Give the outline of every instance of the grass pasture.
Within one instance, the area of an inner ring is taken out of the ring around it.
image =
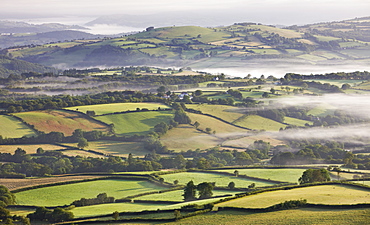
[[[314,124],[313,123],[313,122],[305,120],[295,118],[291,117],[289,117],[285,116],[284,124],[285,123],[287,123],[291,125],[295,125],[297,126],[304,127],[306,123],[310,125]]]
[[[3,153],[9,153],[13,154],[16,149],[19,148],[20,148],[26,151],[28,155],[29,154],[35,154],[37,149],[40,147],[44,150],[46,151],[61,150],[65,149],[65,147],[57,146],[59,145],[47,144],[35,144],[21,145],[17,144],[19,145],[0,145],[0,152]]]
[[[17,113],[15,115],[21,118],[29,124],[34,125],[35,129],[48,133],[53,131],[58,132],[62,132],[66,136],[72,135],[73,131],[77,129],[81,129],[85,131],[99,130],[103,131],[107,131],[107,127],[87,117],[84,117],[76,113],[59,110],[46,110],[42,111],[37,111]]]
[[[66,109],[78,111],[86,113],[86,111],[95,111],[96,115],[100,115],[105,114],[117,112],[134,111],[138,108],[143,109],[141,108],[146,108],[150,110],[153,110],[158,109],[159,106],[162,109],[171,108],[166,105],[158,103],[112,103],[110,104],[89,105],[82,106],[78,106],[66,108]]]
[[[216,186],[227,186],[232,180],[235,184],[235,187],[240,188],[245,188],[252,183],[255,183],[257,187],[273,185],[274,183],[253,180],[231,176],[220,174],[213,173],[191,172],[184,172],[182,173],[177,173],[171,174],[161,175],[165,180],[167,182],[173,183],[174,180],[178,180],[179,184],[183,184],[184,185],[190,181],[193,180],[194,184],[198,184],[202,182],[216,182]]]
[[[244,127],[254,130],[260,130],[273,131],[277,131],[281,128],[285,128],[287,126],[273,120],[256,115],[249,115],[249,116],[242,118],[241,119],[234,122],[234,124]]]
[[[369,47],[359,47],[361,48],[353,49],[349,49],[341,50],[340,52],[346,55],[347,55],[357,58],[366,58],[370,57]]]
[[[204,133],[195,129],[194,126],[181,124],[177,127],[170,130],[163,136],[159,139],[163,145],[168,147],[168,149],[178,151],[186,151],[190,149],[194,150],[198,148],[201,149],[205,149],[209,148],[214,147],[219,144],[221,144],[221,140],[215,136]]]
[[[25,136],[32,136],[36,135],[36,133],[26,125],[17,119],[11,116],[4,115],[0,115],[0,125],[1,123],[0,135],[4,138],[19,138]]]
[[[353,181],[353,182],[366,185],[370,186],[370,181],[369,180],[365,181],[357,180],[359,181]]]
[[[306,113],[309,115],[318,116],[322,116],[333,115],[336,108],[327,104],[322,104],[318,106],[311,109]]]
[[[99,154],[95,154],[95,153],[84,150],[65,150],[60,152],[64,153],[63,154],[69,157],[73,157],[78,156],[85,157],[100,158],[104,158],[106,157]]]
[[[11,208],[7,207],[7,208],[10,212],[11,215],[24,216],[26,217],[28,214],[35,212],[35,209],[26,207],[21,207]]]
[[[190,113],[186,113],[190,118],[193,124],[196,120],[200,124],[199,129],[205,130],[206,128],[210,128],[213,130],[211,131],[216,131],[215,137],[216,136],[223,138],[236,135],[234,134],[237,133],[246,133],[249,131],[248,130],[236,127],[232,125],[223,122],[219,120],[212,117],[207,116],[199,114]]]
[[[52,176],[54,177],[38,178],[17,179],[7,178],[0,178],[0,183],[5,186],[11,191],[22,188],[40,185],[47,184],[62,182],[73,181],[77,180],[92,179],[101,177],[99,176]]]
[[[153,131],[155,125],[161,122],[167,122],[174,118],[174,114],[172,111],[146,111],[142,112],[138,112],[118,114],[100,116],[95,118],[108,124],[114,124],[114,129],[117,135],[127,134],[138,134],[147,133]]]
[[[265,179],[269,179],[277,181],[285,182],[296,183],[298,182],[299,176],[300,178],[305,170],[306,169],[285,168],[277,169],[273,168],[275,169],[236,169],[238,170],[240,175],[246,175]],[[227,169],[223,170],[216,170],[218,171],[225,172],[234,173],[235,169]]]
[[[292,200],[307,199],[307,203],[323,204],[332,205],[349,204],[370,203],[370,191],[364,188],[360,188],[341,185],[321,185],[319,186],[315,186],[291,189],[292,190],[283,190],[260,193],[260,194],[248,196],[241,198],[218,204],[216,206],[224,206],[252,208],[265,208],[285,201]]]
[[[163,208],[164,206],[168,206],[168,204],[158,204],[138,203],[113,203],[109,204],[105,204],[95,205],[80,207],[73,208],[71,211],[74,215],[76,218],[83,217],[102,215],[111,214],[115,211],[122,212],[131,212],[149,210],[155,210]]]
[[[175,204],[170,204],[148,203],[140,203],[136,202],[132,203],[118,203],[106,204],[96,205],[81,207],[77,207],[71,210],[77,218],[79,217],[83,217],[101,215],[110,214],[115,211],[122,212],[133,212],[149,210],[166,209],[179,209],[183,206],[191,204],[205,204],[213,202],[223,198],[214,198],[212,199],[207,199],[181,203]],[[160,215],[159,213],[154,215],[152,214],[146,215],[150,218],[159,218],[155,215]]]
[[[223,105],[216,105],[200,104],[196,105],[195,104],[191,105],[186,105],[187,108],[198,110],[205,114],[209,114],[222,119],[231,123],[236,120],[245,115],[245,114],[242,113],[238,107],[229,106]]]
[[[276,139],[275,139],[270,136],[262,134],[256,134],[258,135],[253,135],[245,137],[240,138],[238,139],[228,140],[222,143],[222,146],[229,146],[243,148],[252,144],[256,141],[261,140],[266,141],[264,142],[269,142],[271,146],[283,145],[284,143],[283,141]]]
[[[354,87],[351,87],[355,89],[366,90],[370,90],[370,82],[364,81],[363,82]]]
[[[127,157],[131,152],[134,157],[142,157],[149,153],[148,151],[144,150],[143,143],[139,142],[126,142],[106,141],[91,141],[93,142],[89,142],[89,147],[88,145],[87,149],[98,151],[106,154],[110,154],[116,156]]]
[[[179,225],[191,225],[195,224],[210,225],[218,224],[227,225],[253,225],[257,224],[262,225],[287,225],[287,224],[291,225],[295,224],[306,225],[319,224],[321,225],[346,224],[350,225],[367,224],[370,214],[370,209],[364,209],[321,209],[303,208],[301,209],[295,209],[261,213],[255,213],[235,211],[228,211],[212,212],[196,216],[183,219],[175,222],[165,223],[166,225],[170,225],[174,224]]]
[[[72,203],[75,200],[82,198],[95,198],[100,193],[107,193],[108,196],[112,196],[116,198],[122,198],[128,196],[146,192],[164,190],[165,188],[144,180],[121,180],[108,179],[104,180],[100,180],[76,183],[49,187],[39,188],[16,193],[17,204],[22,205],[52,206],[59,206]]]
[[[272,26],[262,25],[251,25],[250,27],[259,29],[262,31],[266,31],[270,33],[274,33],[278,34],[283,37],[290,38],[300,38],[302,37],[302,33],[293,30],[285,29],[280,29]]]

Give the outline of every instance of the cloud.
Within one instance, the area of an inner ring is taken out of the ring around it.
[[[370,118],[370,95],[360,95],[352,94],[354,95],[344,94],[327,94],[320,96],[296,96],[292,97],[284,98],[273,99],[272,107],[279,108],[287,107],[291,106],[312,107],[320,106],[333,109],[337,109],[345,112],[349,114],[368,119]]]
[[[107,0],[103,1],[91,0],[31,0],[2,0],[0,10],[1,18],[11,17],[15,18],[55,16],[92,16],[96,17],[104,15],[121,14],[152,14],[178,11],[197,12],[215,17],[219,17],[227,19],[233,18],[237,22],[244,22],[240,20],[276,24],[297,24],[323,21],[364,16],[368,15],[368,10],[370,7],[370,2],[366,0],[340,0],[336,1],[328,0],[259,0],[231,0],[227,1],[223,0],[206,0],[202,1],[194,0],[159,0],[155,1],[149,0],[124,1],[120,0]]]
[[[342,142],[357,143],[366,143],[370,138],[370,126],[367,124],[358,124],[354,125],[350,125],[333,127],[317,127],[301,129],[291,129],[269,134],[274,137],[281,140],[329,140]]]

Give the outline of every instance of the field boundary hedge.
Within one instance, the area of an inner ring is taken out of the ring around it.
[[[109,113],[98,115],[92,116],[95,117],[106,116],[120,114],[134,113],[143,112],[154,112],[167,111],[171,111],[174,109],[170,108],[165,108],[158,110],[159,109],[154,109],[150,110],[145,108],[140,109],[142,110],[130,110],[118,112]]]
[[[25,125],[31,130],[34,132],[35,132],[36,136],[37,136],[43,133],[44,132],[42,132],[38,130],[32,125],[23,120],[22,118],[17,116],[13,114],[5,114],[12,117],[18,120]]]
[[[203,113],[200,111],[192,109],[185,109],[186,112],[191,113],[203,115],[208,116],[221,121],[222,122],[226,123],[235,127],[236,127],[247,130],[252,131],[252,129],[240,126],[232,123],[220,118],[210,114]]]
[[[222,167],[217,167],[206,169],[209,170],[219,170],[236,169],[308,169],[313,168],[315,169],[324,168],[319,166],[315,167],[293,166],[287,166],[284,165],[280,166],[240,166]],[[313,163],[312,165],[314,165]]]
[[[100,124],[106,126],[106,128],[107,130],[110,125],[104,122],[94,118],[94,117],[89,116],[85,113],[78,111],[71,110],[63,108],[64,109],[57,109],[59,110],[69,112],[75,113],[80,115],[84,117],[83,118],[90,120],[91,120]]]
[[[264,181],[273,183],[278,184],[289,184],[288,182],[284,182],[278,181],[267,179],[255,177],[250,176],[246,175],[240,175],[240,173],[237,177],[245,178],[258,181]],[[190,172],[197,172],[212,173],[225,175],[232,176],[236,177],[235,176],[233,173],[217,171],[212,171],[212,172],[207,170],[203,170],[197,171],[199,170],[195,170]]]

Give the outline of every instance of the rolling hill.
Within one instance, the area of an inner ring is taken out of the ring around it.
[[[2,55],[0,53],[0,77],[7,77],[11,74],[19,74],[29,72],[45,73],[50,72],[56,73],[57,69],[50,67],[48,67],[41,65],[25,61],[12,58],[8,56]]]
[[[370,24],[367,17],[337,22],[333,22],[283,28],[255,23],[237,23],[227,26],[216,27],[182,26],[170,26],[157,28],[147,27],[145,31],[123,37],[98,39],[76,43],[71,46],[60,42],[52,46],[48,45],[32,46],[25,48],[8,48],[5,52],[12,54],[16,58],[49,66],[62,64],[66,67],[115,66],[142,65],[175,66],[189,66],[196,68],[244,67],[253,60],[260,62],[273,63],[283,62],[289,64],[295,63],[304,65],[311,64],[342,64],[347,61],[354,61],[366,64],[370,59]]]

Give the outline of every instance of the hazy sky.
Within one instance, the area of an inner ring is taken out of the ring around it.
[[[226,0],[138,0],[75,0],[0,0],[0,19],[28,19],[40,17],[90,17],[92,18],[104,15],[119,14],[149,14],[182,11],[207,14],[213,17],[235,17],[236,22],[251,21],[272,24],[300,24],[326,21],[347,19],[355,17],[370,16],[370,0]]]

